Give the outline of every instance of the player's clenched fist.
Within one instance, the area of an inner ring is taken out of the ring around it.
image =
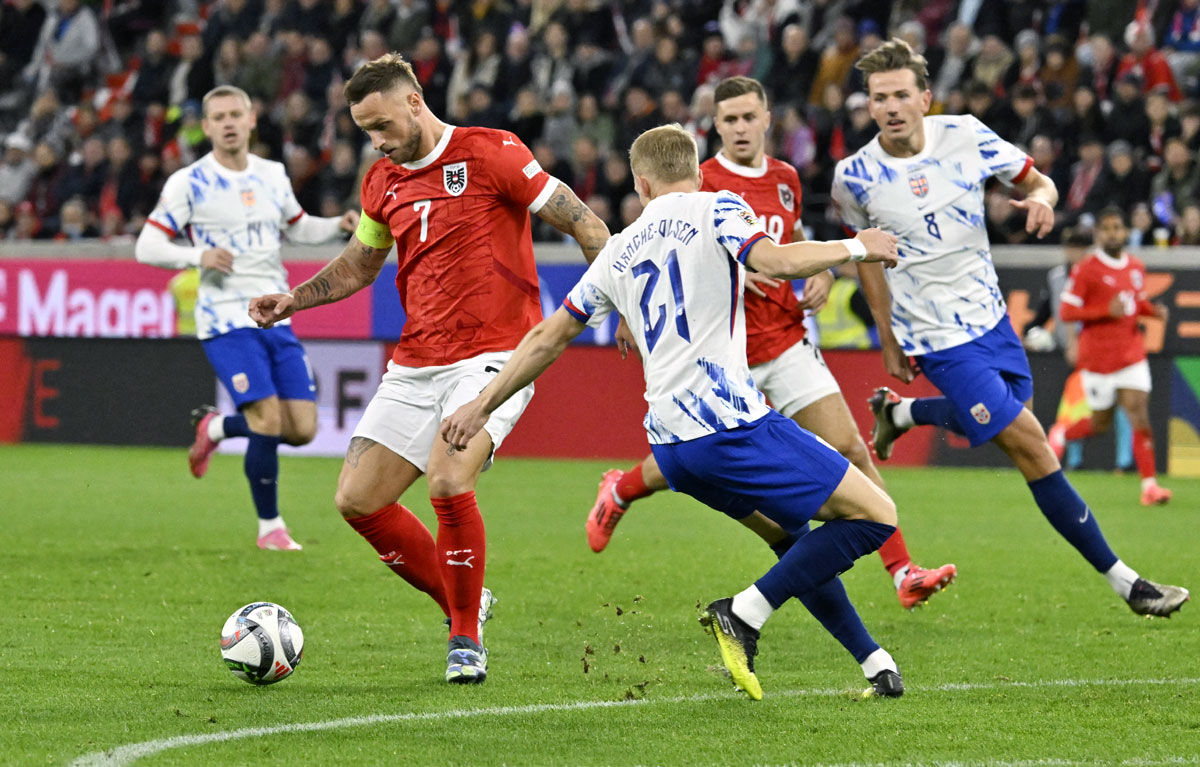
[[[894,235],[877,228],[868,228],[857,233],[856,238],[867,248],[867,255],[863,260],[869,262],[880,262],[889,268],[896,265],[899,257],[897,246],[898,238]]]
[[[291,316],[296,310],[294,297],[290,292],[281,294],[271,294],[251,299],[249,306],[249,314],[259,327],[266,328],[272,327],[276,323]]]

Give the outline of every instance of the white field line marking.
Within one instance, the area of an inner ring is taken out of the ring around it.
[[[69,767],[124,767],[142,758],[172,749],[294,732],[311,732],[406,721],[433,721],[479,717],[564,712],[625,706],[688,703],[741,698],[740,693],[727,693],[648,699],[535,704],[475,709],[369,715],[314,722],[245,728],[221,732],[176,736],[120,746],[84,755],[71,762]],[[1192,685],[1200,683],[1200,678],[1175,679],[1091,680],[1069,679],[1026,682],[950,683],[923,687],[909,688],[908,692],[932,691],[936,692],[1018,688],[1165,685]],[[1080,762],[1047,760],[1012,762],[929,762],[932,767],[1053,767]],[[795,690],[770,691],[769,698],[784,697],[847,695],[851,691],[844,688],[816,688]],[[1125,763],[1131,767],[1160,767],[1167,764],[1190,765],[1197,761],[1145,762],[1133,760]],[[825,767],[882,767],[886,764],[899,764],[915,767],[913,762],[893,763],[855,763]]]
[[[803,764],[796,762],[770,765],[756,764],[752,767],[1082,767],[1093,765],[1097,767],[1181,767],[1200,764],[1200,757],[1168,757],[1161,759],[1132,758],[1116,762],[1112,760],[1047,758],[1020,760],[937,760],[925,762],[904,761],[900,762],[859,762]]]

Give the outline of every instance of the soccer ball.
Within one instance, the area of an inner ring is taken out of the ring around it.
[[[277,682],[289,676],[301,660],[304,639],[302,630],[288,611],[279,605],[269,602],[255,602],[238,609],[226,621],[222,630],[221,655],[227,667],[238,677],[252,684],[265,685]]]

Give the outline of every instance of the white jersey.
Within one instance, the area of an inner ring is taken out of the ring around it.
[[[147,221],[172,236],[185,234],[196,247],[223,247],[234,255],[232,273],[227,275],[215,270],[203,269],[195,308],[197,336],[204,340],[236,329],[257,327],[248,315],[249,300],[255,296],[288,291],[288,278],[280,256],[281,232],[304,216],[282,164],[250,154],[246,170],[238,172],[223,166],[210,153],[170,175],[156,207]]]
[[[881,147],[878,136],[853,155],[836,164],[832,195],[846,226],[859,230],[875,226],[899,236],[899,266],[885,271],[892,296],[892,325],[901,349],[913,356],[961,345],[988,332],[1007,314],[993,264],[986,229],[984,199],[984,185],[992,175],[1009,185],[1023,179],[1033,161],[1021,150],[1004,140],[972,115],[924,117],[925,147],[919,154],[906,158],[893,157]]]
[[[644,423],[651,444],[667,444],[690,440],[753,422],[769,412],[761,393],[755,388],[747,364],[743,305],[744,257],[753,243],[766,236],[747,203],[732,192],[672,193],[652,200],[634,223],[611,238],[564,302],[564,307],[578,320],[596,325],[610,312],[616,310],[627,319],[642,355],[648,410]]]

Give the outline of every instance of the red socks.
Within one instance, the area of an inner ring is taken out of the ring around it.
[[[893,533],[885,541],[878,550],[880,556],[887,571],[893,575],[902,568],[910,564],[911,560],[906,544],[898,526]]]
[[[446,614],[451,615],[443,585],[442,574],[438,566],[437,548],[431,534],[422,522],[410,511],[397,502],[366,516],[346,520],[349,524],[373,546],[380,555],[381,561],[414,587],[432,597]]]
[[[451,618],[450,636],[465,636],[478,643],[478,620],[481,592],[483,586],[486,545],[485,530],[474,491],[446,498],[432,498],[431,502],[439,520],[436,554]]]
[[[647,488],[643,477],[642,464],[640,463],[623,473],[615,486],[615,491],[622,504],[626,506],[637,500],[651,495],[653,491]]]
[[[1066,429],[1064,433],[1065,440],[1069,442],[1087,438],[1094,435],[1094,429],[1091,417],[1076,422]]]
[[[1155,453],[1152,433],[1150,429],[1138,429],[1133,432],[1132,445],[1132,450],[1139,473],[1142,479],[1155,478],[1156,469]]]

